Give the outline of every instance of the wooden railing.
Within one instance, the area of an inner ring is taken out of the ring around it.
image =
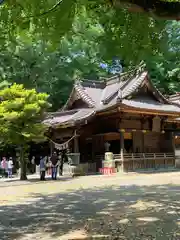
[[[151,160],[158,159],[156,160],[161,159],[174,159],[175,157],[173,153],[135,153],[127,154],[129,153],[124,153],[123,156],[124,161],[139,160]],[[121,161],[122,159],[121,160],[121,155],[119,154],[115,154],[114,156],[114,160],[117,161]]]
[[[174,159],[175,157],[174,153],[124,153],[123,156],[124,161],[131,161],[138,160],[136,161],[143,160],[153,160],[157,159],[155,160],[162,159]],[[121,154],[114,154],[114,161],[119,162],[117,161],[122,161],[121,156]],[[104,155],[98,155],[97,154],[96,159],[103,160],[104,160]]]
[[[117,171],[120,171],[122,168],[123,170],[124,171],[134,171],[138,170],[157,169],[163,168],[174,167],[175,165],[175,155],[172,153],[124,153],[123,156],[123,162],[120,154],[114,154],[114,160]],[[96,156],[97,161],[98,160],[104,160],[104,155],[100,155]]]

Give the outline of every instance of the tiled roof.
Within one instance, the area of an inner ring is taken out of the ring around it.
[[[175,112],[180,114],[180,108],[178,106],[170,104],[165,104],[159,103],[156,101],[147,101],[141,100],[143,101],[137,100],[128,100],[124,99],[121,103],[132,108],[145,109],[149,110],[153,110],[163,112],[170,112],[175,113]]]
[[[169,96],[169,101],[171,101],[173,103],[180,105],[180,93],[177,93]]]
[[[135,72],[131,71],[131,74],[125,74],[114,76],[106,80],[98,81],[92,81],[88,80],[80,82],[76,82],[68,100],[63,109],[63,111],[57,113],[49,117],[43,122],[49,125],[56,125],[67,124],[72,126],[74,124],[85,120],[95,115],[97,112],[106,111],[106,109],[117,106],[124,106],[137,109],[164,112],[176,115],[180,115],[180,94],[178,96],[172,96],[171,98],[167,99],[159,92],[150,80],[146,71],[139,72]],[[68,111],[69,106],[73,103],[73,101],[79,99],[77,98],[81,98],[87,104],[87,108],[71,110]],[[133,94],[137,92],[144,84],[152,93],[152,97],[148,95],[137,97]],[[178,107],[177,101],[178,101],[179,105]]]
[[[89,109],[89,108],[87,109],[82,109],[67,111],[58,112],[50,114],[47,117],[44,121],[43,123],[49,126],[63,125],[67,124],[73,126],[75,123],[80,122],[87,119],[88,118],[92,116],[94,116],[95,112],[93,109]]]
[[[118,98],[118,93],[119,91],[123,92],[121,94],[122,98],[125,98],[132,94],[135,90],[139,88],[139,87],[147,77],[147,72],[143,72],[135,76],[131,76],[131,78],[124,78],[124,74],[121,80],[121,75],[114,76],[114,77],[102,82],[98,85],[99,84],[93,84],[93,82],[87,86],[87,82],[82,82],[81,84],[82,88],[81,89],[86,95],[87,96],[88,95],[91,100],[91,102],[95,104],[94,106],[98,108],[102,105],[106,105],[110,103],[111,102],[116,102]]]
[[[89,96],[88,93],[87,94],[83,87],[80,83],[76,83],[75,85],[75,89],[77,92],[85,102],[87,102],[90,107],[94,107],[95,106],[95,102],[94,99]]]

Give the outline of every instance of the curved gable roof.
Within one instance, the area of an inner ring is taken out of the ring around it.
[[[63,107],[62,110],[68,110],[68,109],[73,103],[75,101],[79,99],[81,99],[91,108],[95,106],[95,102],[93,100],[84,90],[83,86],[78,82],[76,83],[75,83],[70,95],[66,103]]]
[[[87,108],[93,108],[98,110],[107,108],[105,107],[116,105],[119,101],[124,100],[133,100],[133,96],[141,89],[146,86],[149,91],[152,92],[154,102],[162,104],[168,104],[172,105],[173,103],[168,99],[155,87],[150,78],[147,71],[144,71],[136,69],[136,70],[128,72],[118,75],[112,77],[101,81],[96,81],[86,80],[81,82],[79,81],[75,83],[72,91],[66,103],[63,108],[63,110],[67,110],[76,100],[80,99],[87,104]]]

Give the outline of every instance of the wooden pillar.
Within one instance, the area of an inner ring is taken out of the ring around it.
[[[146,133],[142,132],[142,152],[145,153],[145,134]]]
[[[50,156],[54,155],[53,154],[54,148],[54,146],[53,142],[50,141],[49,143],[50,147]]]
[[[79,138],[77,135],[74,139],[74,153],[79,153]]]
[[[121,166],[121,170],[124,171],[124,136],[122,131],[120,131],[120,148],[121,162],[122,160]]]
[[[174,157],[174,159],[172,165],[175,166],[176,166],[176,156],[175,152],[176,154],[175,140],[174,132],[171,133],[172,142],[172,146]]]
[[[175,141],[174,132],[171,133],[172,143],[172,148],[174,155],[175,153]]]

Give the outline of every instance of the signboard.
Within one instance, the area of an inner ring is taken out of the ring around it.
[[[152,131],[155,132],[160,132],[161,130],[161,121],[160,117],[157,116],[153,118],[152,123]]]

